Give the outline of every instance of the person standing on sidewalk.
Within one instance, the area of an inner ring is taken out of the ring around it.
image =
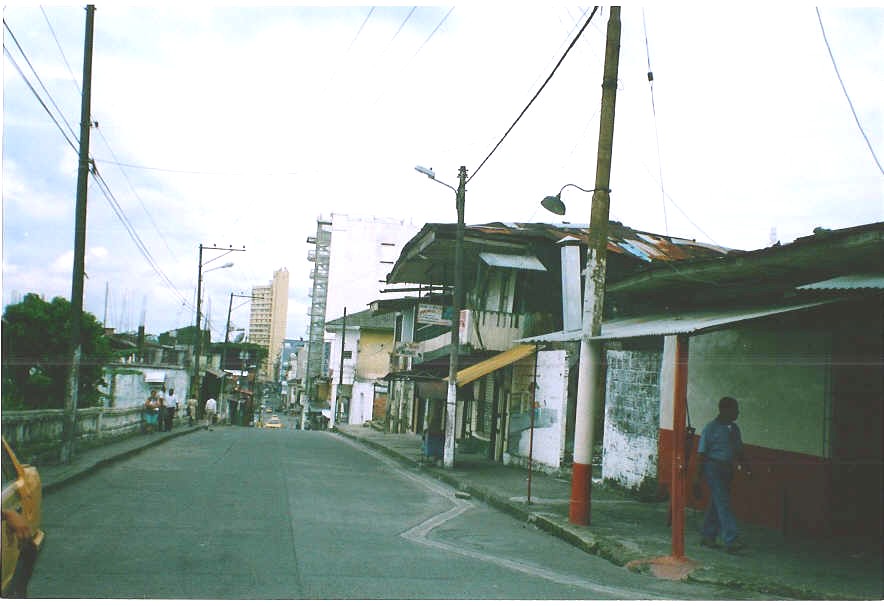
[[[705,426],[701,434],[698,449],[699,460],[698,467],[710,490],[710,500],[705,514],[702,532],[701,546],[717,548],[716,538],[720,535],[728,553],[736,553],[745,547],[744,543],[738,538],[739,532],[731,506],[730,495],[735,463],[740,462],[747,474],[751,472],[744,461],[741,433],[735,422],[739,413],[738,401],[731,397],[723,397],[719,402],[719,415]],[[700,474],[694,479],[694,494],[700,494]]]
[[[158,425],[160,410],[160,404],[156,389],[152,389],[149,396],[145,402],[144,407],[145,429],[145,433],[151,433],[157,429]]]
[[[210,425],[214,423],[215,419],[215,415],[217,408],[217,403],[214,398],[210,397],[206,402],[205,408],[206,418],[206,429],[210,429]]]
[[[176,414],[179,403],[178,397],[174,393],[174,388],[170,388],[168,394],[164,399],[163,420],[163,431],[170,432],[173,426],[173,420]]]

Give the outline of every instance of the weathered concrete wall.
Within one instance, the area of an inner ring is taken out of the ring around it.
[[[22,458],[29,462],[56,461],[61,443],[64,411],[59,409],[33,411],[11,411],[2,413],[2,435]],[[76,432],[78,448],[87,448],[92,445],[116,439],[142,430],[142,411],[140,407],[134,408],[115,409],[97,407],[77,410],[75,434]]]
[[[164,383],[167,388],[174,388],[177,396],[183,401],[190,385],[189,371],[183,367],[169,366],[146,366],[110,365],[105,368],[104,376],[109,396],[107,400],[109,405],[113,408],[129,408],[142,406],[150,394],[150,390],[161,385],[147,383],[145,372],[161,372],[164,376]]]
[[[663,353],[651,351],[624,351],[607,351],[607,372],[602,477],[628,488],[638,489],[646,479],[656,478],[658,457],[658,429],[660,425],[660,376]]]
[[[376,379],[382,377],[390,371],[390,355],[393,349],[393,331],[377,331],[364,329],[360,331],[356,363],[357,367],[356,371],[358,379]]]
[[[530,356],[514,366],[513,392],[508,423],[509,442],[504,463],[527,467],[530,452],[533,465],[550,473],[560,469],[565,445],[565,431],[567,408],[567,391],[569,379],[568,355],[564,349],[538,352],[536,374],[537,384],[534,399],[538,406],[534,418],[533,447],[530,427],[531,421],[530,405],[532,393],[530,388],[534,378],[534,357]]]

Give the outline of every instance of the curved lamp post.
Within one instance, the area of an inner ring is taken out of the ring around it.
[[[204,273],[208,273],[215,270],[228,268],[233,266],[233,262],[229,262],[222,265],[202,271],[204,266],[231,252],[244,251],[244,248],[240,249],[229,247],[224,248],[213,246],[205,246],[200,243],[199,248],[198,277],[196,309],[196,333],[195,356],[193,371],[193,376],[191,382],[191,398],[199,398],[199,364],[201,352],[202,336],[200,326],[201,316],[202,279]],[[204,250],[221,250],[225,251],[220,255],[204,263],[202,259]]]
[[[586,193],[592,193],[596,191],[596,189],[585,189],[575,184],[566,184],[559,190],[558,194],[544,197],[541,204],[545,209],[557,215],[561,216],[565,214],[566,208],[564,203],[561,198],[562,193],[566,187],[574,187]],[[606,192],[610,194],[611,190],[606,188]]]
[[[572,468],[572,490],[569,511],[569,522],[578,525],[589,525],[591,518],[592,454],[594,427],[594,412],[600,405],[597,386],[602,378],[602,349],[598,337],[601,332],[603,312],[610,199],[610,180],[620,44],[620,6],[612,6],[608,21],[597,158],[596,175],[591,207],[582,316],[582,327],[575,422],[574,457]],[[560,195],[546,197],[542,204],[553,212],[564,214],[564,205],[561,201]]]
[[[434,171],[417,165],[415,170],[454,191],[456,195],[457,225],[455,247],[455,257],[453,299],[453,310],[446,409],[445,439],[443,453],[443,467],[448,468],[454,468],[455,442],[457,375],[459,349],[460,345],[459,331],[463,294],[462,281],[464,226],[465,188],[467,172],[464,166],[459,167],[459,184],[457,188],[436,179]]]

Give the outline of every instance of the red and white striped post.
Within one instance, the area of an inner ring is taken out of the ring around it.
[[[599,409],[602,392],[599,388],[602,377],[602,342],[591,338],[600,335],[603,315],[610,198],[610,179],[620,43],[620,7],[611,7],[607,28],[607,38],[602,93],[595,188],[592,199],[584,297],[575,426],[574,459],[572,469],[572,492],[569,511],[569,520],[576,525],[588,525],[591,519],[592,456],[595,411]]]

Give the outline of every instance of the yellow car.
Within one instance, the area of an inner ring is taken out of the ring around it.
[[[34,466],[21,464],[5,439],[2,439],[2,508],[3,512],[2,531],[2,597],[25,597],[26,586],[38,551],[43,542],[45,536],[41,528],[42,484],[38,471]],[[30,529],[32,545],[25,545],[11,530],[6,516],[21,515]]]
[[[271,428],[278,429],[282,428],[281,422],[278,416],[274,415],[264,425],[265,428]]]

